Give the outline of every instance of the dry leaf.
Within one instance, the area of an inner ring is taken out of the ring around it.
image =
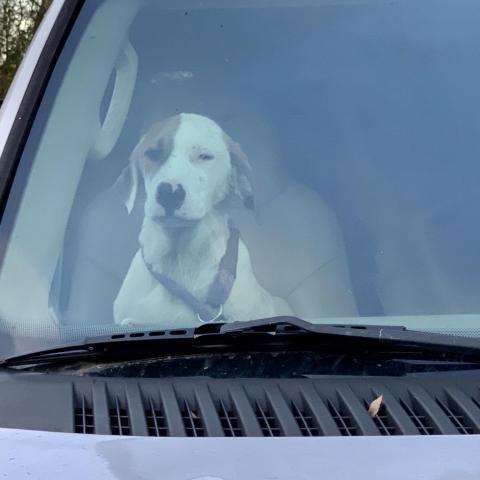
[[[383,394],[380,395],[380,396],[373,400],[370,404],[368,409],[368,413],[370,417],[375,417],[378,413],[381,407],[383,400]]]

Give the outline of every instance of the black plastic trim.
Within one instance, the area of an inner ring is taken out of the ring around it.
[[[63,381],[73,382],[75,392],[73,410],[78,418],[85,418],[85,424],[75,424],[75,432],[98,433],[109,430],[115,435],[214,437],[339,436],[446,435],[468,435],[480,433],[479,372],[468,372],[461,379],[451,375],[438,375],[413,378],[325,377],[321,379],[199,379],[193,378],[149,379],[97,379],[94,388],[98,390],[98,383],[104,383],[103,397],[91,396],[91,379],[63,377]],[[381,393],[383,402],[376,416],[368,416],[369,403]],[[110,407],[110,419],[102,417],[103,428],[98,428],[100,411],[106,402]],[[92,414],[95,418],[95,432],[92,431]],[[77,414],[89,408],[83,416]]]
[[[0,399],[0,427],[87,434],[165,437],[265,437],[435,435],[480,434],[480,371],[414,375],[410,377],[324,376],[315,379],[247,378],[214,379],[210,378],[93,378],[65,375],[32,375],[0,373],[2,392]],[[377,415],[371,417],[368,412],[369,404],[380,395],[384,397]]]

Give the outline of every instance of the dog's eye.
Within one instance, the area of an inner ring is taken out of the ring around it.
[[[163,157],[163,153],[162,150],[158,149],[149,149],[145,151],[145,156],[150,160],[153,162],[157,162],[161,161]]]
[[[198,158],[201,160],[206,161],[211,160],[215,157],[213,155],[205,153],[201,153],[203,154],[199,154]]]

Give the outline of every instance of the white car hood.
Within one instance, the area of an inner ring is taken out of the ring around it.
[[[478,480],[480,476],[480,436],[381,437],[253,438],[164,438],[130,437],[53,433],[8,429],[0,429],[0,477],[11,479],[87,480],[96,479],[147,480],[151,479],[174,480],[232,480],[236,479],[295,480],[318,479],[397,480]]]

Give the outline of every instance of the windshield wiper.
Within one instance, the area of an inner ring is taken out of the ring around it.
[[[197,328],[137,332],[87,338],[82,342],[6,358],[0,361],[0,366],[4,367],[85,361],[117,361],[173,355],[224,352],[243,352],[263,350],[316,350],[328,348],[343,349],[362,348],[371,351],[376,350],[451,353],[480,357],[480,340],[473,338],[410,330],[401,326],[315,324],[293,317],[282,316],[265,319],[243,322],[205,324]]]

